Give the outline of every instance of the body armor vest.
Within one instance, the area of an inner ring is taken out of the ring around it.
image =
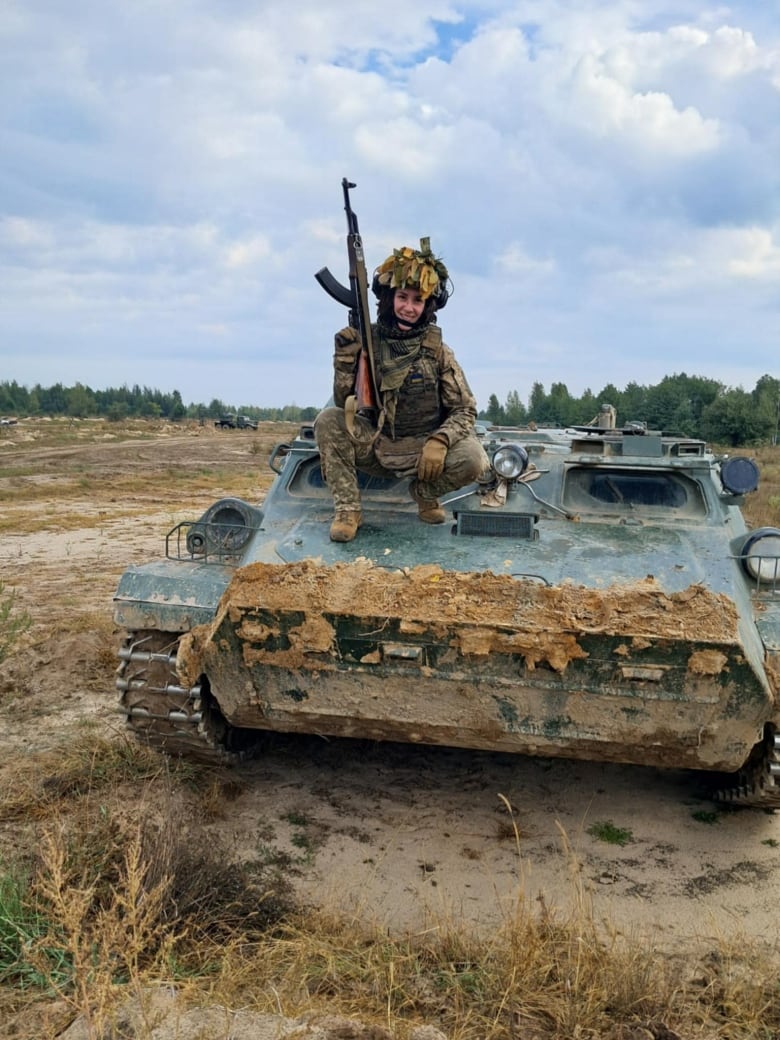
[[[441,329],[436,326],[429,326],[423,337],[419,353],[411,365],[397,393],[393,426],[390,432],[393,439],[411,436],[424,436],[437,429],[446,417],[441,402],[439,375],[442,341]]]

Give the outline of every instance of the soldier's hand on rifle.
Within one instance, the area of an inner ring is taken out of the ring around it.
[[[337,406],[343,407],[347,398],[354,392],[356,370],[361,349],[361,340],[358,331],[349,325],[335,334],[334,367],[334,387],[333,392],[334,402]]]
[[[431,437],[424,443],[418,463],[417,474],[418,479],[424,482],[438,478],[442,473],[449,444],[444,440],[437,437]]]
[[[346,353],[356,353],[360,346],[361,342],[359,332],[351,326],[347,326],[335,334],[335,346],[337,351],[341,350]]]

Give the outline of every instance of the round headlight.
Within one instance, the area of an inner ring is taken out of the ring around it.
[[[757,529],[750,534],[743,545],[741,555],[743,566],[749,576],[758,582],[772,584],[780,584],[780,529],[766,527]]]
[[[528,454],[522,446],[514,444],[509,444],[498,448],[492,458],[492,466],[497,475],[506,480],[515,480],[526,470],[528,463]]]
[[[749,493],[757,489],[759,482],[759,470],[757,464],[750,458],[739,456],[735,456],[725,460],[721,465],[720,474],[722,485],[729,493],[741,495]]]
[[[244,548],[258,526],[261,518],[255,509],[242,500],[234,498],[226,498],[214,503],[191,528],[187,536],[187,549],[193,555],[213,554],[220,555],[236,555]]]

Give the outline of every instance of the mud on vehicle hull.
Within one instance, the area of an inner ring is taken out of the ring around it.
[[[212,506],[208,523],[216,525],[211,560],[203,544],[203,517],[181,534],[190,549],[125,574],[117,594],[117,617],[130,631],[119,672],[123,709],[136,733],[172,752],[232,763],[252,753],[260,731],[281,731],[400,741],[726,772],[722,796],[745,804],[780,805],[775,700],[779,621],[776,578],[759,604],[733,547],[747,536],[732,494],[713,482],[714,459],[696,447],[672,456],[660,435],[652,444],[613,435],[524,436],[540,475],[531,488],[512,487],[499,514],[481,503],[493,484],[451,498],[453,525],[432,529],[418,523],[404,486],[364,487],[365,525],[354,544],[337,546],[326,539],[330,510],[310,436],[304,430],[299,441],[271,457],[279,476],[262,510],[230,500],[223,513]],[[604,470],[622,498],[634,494],[630,509],[607,501],[592,474]],[[508,533],[496,533],[496,515]]]

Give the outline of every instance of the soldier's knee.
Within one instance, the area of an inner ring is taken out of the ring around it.
[[[450,454],[455,456],[452,460],[453,466],[465,484],[478,478],[489,465],[489,461],[482,445],[476,437],[469,437],[458,443]]]
[[[319,446],[335,438],[339,438],[345,430],[344,410],[334,406],[323,409],[314,420],[314,429],[315,439]]]

